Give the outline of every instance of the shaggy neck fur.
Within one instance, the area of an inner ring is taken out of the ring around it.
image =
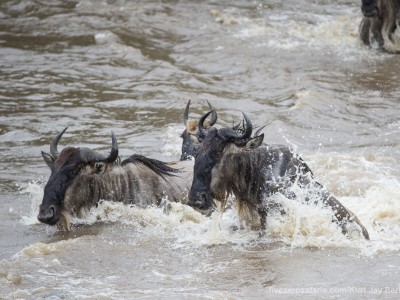
[[[143,207],[150,205],[158,205],[164,197],[170,201],[187,203],[187,192],[190,182],[190,173],[186,170],[180,170],[174,169],[166,164],[159,161],[146,158],[138,155],[134,155],[120,163],[109,164],[103,174],[92,174],[89,166],[79,174],[68,188],[65,194],[63,212],[73,215],[80,215],[82,209],[88,209],[96,204],[101,200],[107,200],[135,204]]]

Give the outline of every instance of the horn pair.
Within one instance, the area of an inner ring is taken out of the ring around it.
[[[219,130],[218,133],[222,138],[227,139],[233,138],[234,139],[243,139],[250,138],[252,133],[252,124],[248,116],[244,113],[243,112],[244,122],[244,128],[243,132],[239,132],[229,128],[224,128]],[[204,127],[204,123],[205,119],[215,110],[211,110],[200,118],[199,123],[199,130],[204,136],[207,134],[207,130]]]
[[[111,163],[115,161],[117,159],[118,155],[118,147],[117,140],[115,136],[114,132],[111,132],[112,144],[111,151],[108,157],[106,157],[95,151],[91,149],[87,148],[80,148],[81,153],[81,157],[86,161],[99,161]],[[58,148],[57,150],[58,143],[62,135],[64,134],[68,127],[66,127],[66,128],[56,135],[54,136],[50,145],[50,152],[54,159],[56,159],[59,155]]]
[[[217,114],[214,107],[213,106],[208,100],[206,100],[211,111],[213,111],[212,115],[211,116],[210,126],[212,126],[216,123],[217,119]],[[185,108],[183,116],[183,121],[186,128],[187,124],[189,117],[189,111],[191,100],[189,100]]]

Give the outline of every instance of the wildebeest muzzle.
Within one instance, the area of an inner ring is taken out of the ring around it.
[[[39,213],[37,218],[40,222],[51,225],[54,225],[59,221],[60,217],[60,213],[58,207],[55,205],[40,205]]]
[[[189,200],[188,204],[193,207],[202,210],[207,210],[211,208],[213,203],[211,197],[208,193],[204,191],[199,191],[201,192],[194,192],[189,194]]]

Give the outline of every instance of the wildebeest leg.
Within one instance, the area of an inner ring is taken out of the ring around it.
[[[257,211],[260,216],[260,231],[259,235],[262,236],[265,234],[266,226],[266,219],[268,214],[269,206],[262,203],[257,205]]]
[[[384,40],[382,34],[382,21],[378,18],[370,18],[364,17],[361,22],[359,28],[359,34],[360,38],[364,44],[374,47],[375,46],[378,48],[382,48],[384,43]]]
[[[399,11],[397,12],[394,24],[394,26],[391,33],[391,37],[393,41],[394,45],[396,45],[396,50],[398,50],[394,52],[398,53],[400,52],[399,48],[400,42],[400,8],[399,6]]]
[[[159,207],[162,207],[163,208],[163,212],[165,215],[169,215],[172,210],[172,206],[170,202],[166,199],[162,199],[159,205]]]
[[[397,28],[400,28],[400,10],[399,10],[396,15],[396,23],[395,21]]]
[[[369,37],[369,43],[373,48],[373,46],[377,46],[377,48],[382,48],[384,44],[384,40],[382,34],[382,21],[378,18],[373,18],[375,19],[371,19],[370,24],[371,22]]]
[[[366,228],[362,224],[355,214],[342,205],[337,199],[326,190],[322,190],[321,197],[324,204],[325,205],[331,208],[334,213],[337,223],[341,226],[343,235],[348,233],[346,226],[347,222],[353,222],[357,224],[361,229],[363,235],[365,239],[369,240],[369,234]],[[321,188],[323,187],[319,185]]]
[[[316,181],[310,173],[306,173],[299,176],[297,183],[301,188],[307,189],[314,193],[320,193],[320,197],[322,200],[323,204],[331,208],[336,218],[332,221],[336,221],[342,228],[343,234],[347,234],[346,223],[353,222],[357,224],[361,229],[363,235],[365,239],[369,240],[369,234],[367,230],[353,213],[342,205],[336,198],[323,188],[323,186]]]
[[[335,216],[342,228],[342,232],[343,234],[347,234],[346,223],[349,222],[353,222],[360,226],[363,235],[365,239],[369,240],[369,234],[367,230],[361,223],[355,214],[346,208],[333,196],[327,191],[323,191],[322,194],[322,199],[324,204],[330,207],[331,207],[335,214]]]
[[[370,32],[371,22],[370,18],[363,18],[360,24],[359,29],[359,34],[360,38],[365,45],[370,45],[370,40],[369,36]]]

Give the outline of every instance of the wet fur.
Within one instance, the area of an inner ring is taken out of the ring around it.
[[[68,229],[70,216],[80,216],[84,212],[97,205],[100,200],[106,200],[133,204],[143,207],[150,205],[159,205],[162,199],[168,199],[169,201],[187,203],[187,192],[190,186],[192,174],[193,162],[185,162],[167,163],[135,154],[121,162],[119,158],[114,163],[98,162],[85,162],[80,155],[80,148],[65,147],[56,160],[47,154],[41,153],[51,169],[52,173],[44,189],[44,196],[40,211],[40,215],[54,214],[49,224],[58,224],[61,228]],[[51,207],[55,211],[51,213]]]
[[[355,222],[361,227],[364,237],[369,239],[368,232],[354,214],[343,206],[338,200],[327,191],[316,181],[309,167],[303,162],[301,158],[292,152],[290,148],[280,145],[265,145],[250,151],[244,151],[233,143],[228,143],[224,148],[221,161],[215,165],[212,171],[210,187],[213,198],[225,204],[229,195],[235,195],[240,218],[244,220],[248,219],[253,225],[255,220],[259,219],[262,230],[265,226],[266,220],[270,208],[276,207],[276,204],[269,202],[272,195],[278,192],[293,200],[297,197],[290,189],[295,183],[304,189],[310,189],[314,193],[319,190],[319,195],[324,204],[332,209],[334,213],[333,221],[338,221],[342,226],[343,233],[347,232],[345,226],[347,222]],[[206,142],[202,151],[207,147],[212,147],[211,141]]]
[[[299,174],[299,170],[302,169],[302,174],[306,175],[309,169],[300,159],[295,158],[288,148],[281,146],[271,146],[259,148],[249,152],[234,151],[235,145],[229,144],[224,151],[223,158],[219,164],[213,169],[212,174],[211,189],[218,200],[223,201],[224,193],[235,195],[238,202],[239,213],[245,220],[247,215],[254,218],[259,216],[260,205],[269,205],[269,203],[263,203],[263,200],[278,192],[286,194],[285,189],[293,184]],[[222,173],[223,176],[217,175]]]
[[[371,46],[375,46],[385,51],[393,53],[400,53],[400,29],[398,28],[400,24],[400,0],[376,0],[375,4],[379,11],[379,15],[374,17],[366,17],[364,16],[360,24],[359,32],[360,38],[364,44]]]
[[[99,200],[107,200],[133,204],[143,207],[150,205],[159,205],[161,201],[164,197],[168,197],[169,201],[186,203],[186,196],[188,187],[188,183],[183,177],[188,177],[188,174],[181,170],[174,169],[159,161],[150,159],[140,156],[134,155],[120,163],[110,164],[106,166],[106,171],[102,174],[93,174],[89,165],[85,167],[68,188],[65,194],[64,200],[63,211],[67,211],[70,214],[78,215],[83,208],[88,209],[96,205]],[[181,173],[182,177],[176,173]]]

